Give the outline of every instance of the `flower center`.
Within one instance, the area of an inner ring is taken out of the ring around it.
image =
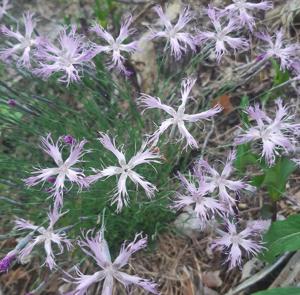
[[[63,66],[67,68],[72,67],[75,62],[75,61],[71,53],[67,51],[63,51],[61,57],[59,59],[59,63]]]
[[[177,33],[178,32],[174,29],[176,28],[171,28],[173,29],[169,30],[169,38],[175,38]]]
[[[66,174],[67,173],[69,168],[68,167],[64,162],[63,165],[62,164],[59,168],[59,172],[62,173]]]
[[[241,238],[238,234],[233,235],[231,236],[231,240],[232,244],[241,244],[242,239]]]
[[[111,44],[112,50],[115,51],[119,51],[120,49],[120,44],[117,42],[115,42]]]
[[[51,230],[45,230],[43,234],[44,241],[45,240],[51,240],[52,239],[53,231]]]
[[[123,174],[124,173],[128,173],[131,169],[131,167],[127,164],[125,164],[121,166]]]
[[[213,179],[217,186],[218,185],[219,185],[223,183],[225,179],[220,175],[217,175],[216,177],[215,175]]]
[[[21,47],[24,48],[30,47],[35,44],[35,40],[34,40],[30,38],[26,37],[22,40],[21,45]]]

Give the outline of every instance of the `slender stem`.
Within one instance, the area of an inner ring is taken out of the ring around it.
[[[233,209],[236,221],[239,221],[240,218],[239,211],[238,207],[240,202],[240,198],[238,193],[236,193],[235,200],[235,206],[233,206]]]
[[[277,201],[272,201],[271,207],[272,213],[272,222],[275,222],[277,219]]]

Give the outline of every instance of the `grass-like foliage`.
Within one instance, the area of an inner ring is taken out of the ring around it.
[[[122,89],[116,89],[111,77],[108,73],[99,72],[99,84],[94,82],[94,89],[90,87],[88,78],[80,85],[76,85],[67,89],[40,81],[34,95],[24,86],[30,81],[24,79],[22,87],[11,89],[3,83],[0,87],[1,91],[3,111],[1,118],[3,124],[1,129],[3,142],[1,155],[2,189],[4,198],[1,199],[1,214],[21,216],[38,224],[43,220],[52,200],[48,199],[47,182],[43,189],[39,186],[28,189],[24,184],[23,179],[27,178],[34,167],[53,167],[52,159],[43,152],[40,147],[40,136],[45,136],[49,131],[55,140],[61,135],[70,135],[79,140],[85,138],[88,142],[85,147],[91,151],[84,158],[83,166],[87,175],[92,173],[91,167],[98,168],[112,164],[115,160],[109,152],[105,150],[97,139],[99,130],[115,137],[119,145],[123,144],[128,158],[134,155],[144,140],[143,133],[144,128],[141,116],[125,84]],[[121,213],[117,214],[115,206],[110,207],[110,197],[116,185],[115,177],[98,182],[87,190],[80,192],[75,188],[66,194],[64,208],[70,212],[63,217],[63,224],[68,225],[77,224],[71,234],[74,238],[81,229],[93,227],[100,222],[100,216],[105,208],[107,236],[108,242],[114,247],[120,245],[121,241],[131,239],[136,232],[142,231],[153,238],[159,232],[174,218],[174,214],[168,209],[170,189],[170,178],[174,166],[177,160],[176,153],[177,149],[176,145],[170,145],[160,152],[164,155],[163,165],[159,164],[141,168],[143,176],[156,185],[159,191],[152,200],[147,199],[142,190],[137,191],[134,185],[129,186],[130,206],[123,209]],[[17,106],[7,106],[7,98],[17,100]],[[52,87],[56,87],[53,92]]]

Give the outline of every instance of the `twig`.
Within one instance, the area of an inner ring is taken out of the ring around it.
[[[273,87],[267,91],[254,97],[253,100],[257,99],[258,97],[263,96],[268,93],[281,88],[295,81],[299,80],[299,79],[297,76],[296,78],[290,79],[287,81],[278,85]]]
[[[212,119],[212,123],[211,128],[206,137],[203,144],[201,151],[201,159],[203,158],[205,150],[209,140],[212,135],[214,131],[215,123],[214,119]]]

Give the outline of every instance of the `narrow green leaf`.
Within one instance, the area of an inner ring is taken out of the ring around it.
[[[249,102],[249,97],[245,95],[241,98],[240,106],[242,109],[242,111],[240,113],[241,120],[245,126],[249,125],[249,119],[248,115],[243,111],[246,110],[248,108],[250,103]]]
[[[251,181],[251,183],[253,186],[258,187],[262,186],[263,183],[265,178],[265,175],[256,175],[258,176],[254,176]]]
[[[242,144],[244,145],[239,145],[237,148],[237,154],[235,162],[235,168],[241,172],[244,172],[248,165],[255,164],[257,163],[258,157],[254,154],[251,151],[250,145],[248,144]]]
[[[276,86],[281,84],[289,80],[289,72],[287,71],[283,71],[280,69],[280,65],[273,59],[272,58],[272,63],[273,67],[275,70],[275,76],[273,80],[273,85]]]

